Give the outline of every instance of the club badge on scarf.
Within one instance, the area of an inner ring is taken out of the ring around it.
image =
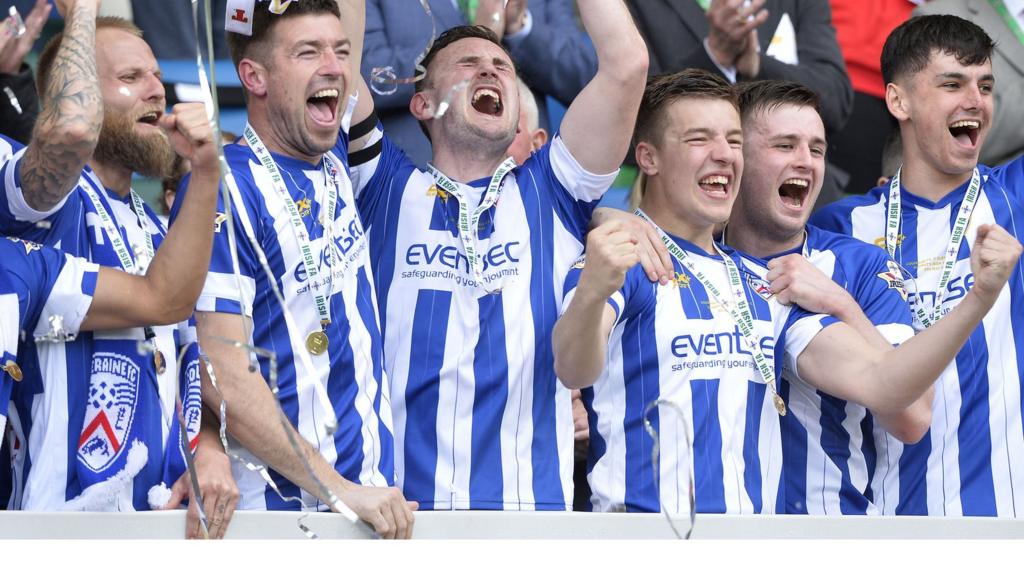
[[[137,354],[123,354],[119,348],[131,348],[126,342],[97,340],[92,362],[85,425],[79,440],[78,458],[87,470],[99,474],[108,469],[122,453],[129,440],[139,405],[141,369]]]
[[[128,500],[132,501],[136,510],[148,509],[146,494],[150,486],[159,482],[162,468],[163,422],[155,372],[152,362],[138,350],[137,341],[130,340],[93,338],[92,362],[90,369],[89,390],[83,429],[78,442],[77,459],[78,478],[82,489],[111,480],[129,465],[129,447],[140,444],[147,449],[149,455],[141,466],[132,466],[132,478],[122,478],[117,482],[135,485],[129,496],[118,497],[119,507]]]

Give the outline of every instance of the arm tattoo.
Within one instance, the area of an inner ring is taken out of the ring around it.
[[[32,141],[25,153],[21,170],[22,190],[27,204],[35,210],[46,211],[56,205],[74,188],[82,170],[94,151],[103,117],[103,107],[95,60],[95,27],[96,11],[95,2],[85,0],[76,3],[68,21],[60,48],[55,58],[47,87],[42,97],[43,106],[37,121]]]

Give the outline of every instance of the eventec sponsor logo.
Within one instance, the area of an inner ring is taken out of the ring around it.
[[[957,276],[949,280],[946,291],[941,302],[943,308],[942,312],[946,313],[954,306],[956,302],[963,298],[974,285],[974,273],[969,273],[964,276]],[[927,310],[935,308],[937,294],[936,290],[916,291],[920,285],[916,279],[906,283],[909,297],[909,303],[913,306],[922,306]]]
[[[352,218],[349,223],[335,234],[333,240],[333,246],[323,245],[317,265],[324,269],[326,259],[333,250],[335,257],[331,262],[332,272],[335,278],[345,274],[351,264],[363,251],[365,247],[364,231],[357,217]],[[295,281],[301,284],[307,281],[307,272],[303,263],[299,262],[294,268],[293,273]]]
[[[737,326],[730,332],[706,333],[692,333],[677,335],[671,342],[671,353],[678,358],[688,358],[694,355],[699,356],[713,356],[738,354],[747,355],[752,355],[752,351],[747,349],[744,345],[742,334]],[[771,335],[760,338],[759,344],[767,359],[773,359],[775,340]]]
[[[416,268],[423,267],[429,267],[437,265],[467,274],[472,272],[468,258],[457,246],[442,244],[429,245],[422,243],[409,245],[406,254],[405,261],[408,266]],[[484,272],[508,264],[517,264],[520,260],[520,251],[521,243],[517,241],[496,244],[481,253]]]

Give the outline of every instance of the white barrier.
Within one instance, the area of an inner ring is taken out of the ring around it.
[[[800,538],[831,539],[1024,539],[1024,520],[985,518],[857,517],[748,516],[698,515],[692,537],[696,539],[777,539]],[[419,539],[667,539],[675,537],[663,516],[654,514],[600,514],[565,512],[447,512],[417,512],[414,536]],[[184,533],[185,511],[133,513],[56,513],[0,512],[0,539],[58,538],[63,539],[180,539]],[[302,539],[306,537],[296,525],[302,514],[291,512],[239,512],[235,513],[226,537],[236,539]],[[364,529],[349,523],[337,514],[316,513],[305,516],[304,523],[322,539],[356,539],[369,537]],[[675,523],[680,532],[685,532],[689,518],[678,518]]]

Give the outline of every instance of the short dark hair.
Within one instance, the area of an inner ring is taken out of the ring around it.
[[[969,21],[953,15],[926,15],[911,18],[892,31],[886,40],[881,54],[881,68],[884,82],[888,84],[903,76],[920,72],[928,65],[933,52],[954,56],[961,65],[968,66],[980,65],[991,59],[994,42],[982,28]]]
[[[820,114],[820,102],[817,94],[805,86],[796,82],[777,80],[763,80],[742,83],[738,86],[740,113],[744,124],[757,115],[772,111],[784,105],[789,105],[812,108]]]
[[[292,2],[282,14],[273,14],[263,2],[258,2],[251,17],[252,23],[252,36],[233,32],[226,32],[227,42],[232,59],[236,69],[243,58],[252,58],[252,50],[263,46],[277,24],[285,19],[311,14],[332,14],[341,20],[341,14],[336,0],[303,0]]]
[[[64,37],[63,30],[54,35],[46,44],[40,54],[37,64],[36,83],[37,91],[41,98],[45,95],[50,79],[56,57]],[[143,38],[143,32],[133,23],[123,18],[110,16],[101,16],[96,19],[95,27],[97,32],[104,29],[115,29],[124,31],[137,37]]]
[[[436,39],[420,63],[424,70],[428,69],[430,64],[441,50],[457,41],[468,38],[479,38],[493,43],[504,51],[511,61],[513,61],[511,54],[491,29],[481,25],[460,25],[447,30]],[[415,82],[415,92],[419,92],[430,85],[429,73]]]
[[[719,75],[700,69],[691,68],[672,73],[655,76],[648,80],[639,108],[633,138],[633,146],[642,141],[658,143],[663,132],[666,111],[671,104],[685,98],[695,98],[727,101],[739,111],[738,95],[735,88]]]

